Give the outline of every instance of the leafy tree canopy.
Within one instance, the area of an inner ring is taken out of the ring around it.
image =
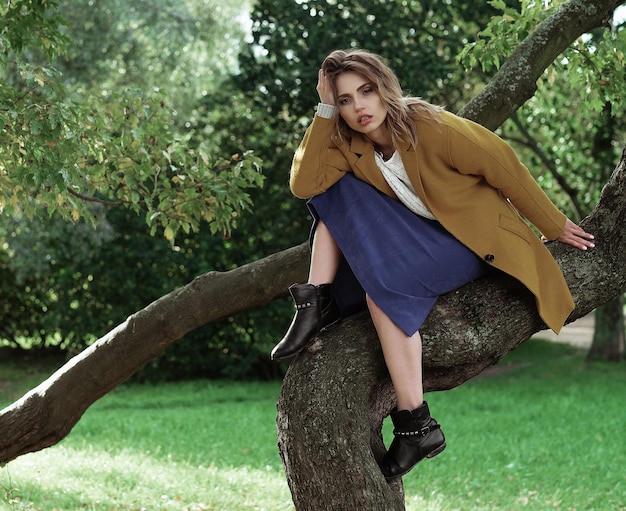
[[[4,77],[0,89],[0,118],[3,128],[0,150],[0,212],[24,215],[29,218],[44,214],[58,214],[67,219],[93,218],[92,202],[123,205],[143,214],[153,233],[161,226],[167,239],[173,241],[178,233],[196,231],[202,221],[208,222],[213,232],[230,232],[237,222],[238,216],[252,205],[247,190],[261,185],[260,160],[248,152],[217,158],[200,142],[191,144],[191,135],[175,129],[175,111],[157,83],[137,83],[138,76],[158,76],[162,69],[169,82],[197,83],[199,78],[180,77],[180,67],[169,65],[162,51],[172,32],[177,35],[175,51],[200,56],[193,43],[202,44],[202,38],[191,39],[186,31],[171,27],[171,33],[163,34],[160,17],[137,16],[140,6],[173,15],[179,25],[203,23],[192,8],[193,2],[183,4],[147,2],[132,2],[126,18],[113,25],[118,34],[133,33],[132,37],[124,39],[126,51],[102,60],[92,68],[80,59],[80,46],[68,50],[67,23],[59,14],[67,4],[60,5],[59,1],[33,2],[23,0],[7,3],[0,7],[3,23],[0,35],[0,71]],[[58,68],[86,65],[90,82],[68,86]],[[113,66],[124,76],[128,70],[132,80],[108,80],[104,85],[97,82],[101,66]],[[88,23],[97,23],[114,12],[111,7],[92,10],[97,13]],[[149,34],[161,34],[160,44],[146,45]],[[149,75],[144,70],[156,65],[164,67]],[[101,48],[105,55],[112,53],[111,45]],[[144,48],[152,50],[144,58]],[[86,10],[87,1],[79,5]]]

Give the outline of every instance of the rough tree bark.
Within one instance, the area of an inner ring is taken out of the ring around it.
[[[309,509],[403,509],[400,483],[391,488],[385,483],[374,461],[383,451],[379,425],[394,401],[371,324],[366,314],[350,318],[325,335],[290,366],[279,404],[279,441],[297,511]],[[65,437],[92,403],[124,381],[187,332],[210,321],[256,307],[286,294],[288,284],[305,279],[308,265],[308,244],[304,244],[226,273],[210,273],[165,296],[135,314],[69,362],[39,386],[0,412],[0,464],[56,443]],[[426,389],[447,389],[466,380],[543,327],[530,297],[519,285],[502,276],[493,276],[442,297],[424,327]],[[625,291],[626,276],[624,226],[625,214],[625,163],[622,159],[597,208],[585,223],[598,237],[597,249],[585,254],[555,244],[550,247],[564,271],[577,305],[571,321]],[[572,24],[562,17],[554,30],[558,41],[544,67],[580,34],[596,26],[621,2],[572,0],[559,10],[559,16],[570,13]],[[508,88],[487,87],[479,100],[470,103],[464,114],[493,128],[508,116],[507,111],[526,100],[535,89],[527,84],[513,94]],[[542,46],[532,45],[518,53],[525,62],[536,62]],[[534,82],[541,66],[528,74],[525,63],[516,72],[516,79]],[[486,114],[498,110],[505,112],[499,122]],[[546,46],[553,34],[539,31]],[[497,99],[520,94],[516,101]]]

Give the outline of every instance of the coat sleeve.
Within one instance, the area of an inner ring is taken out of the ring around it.
[[[335,123],[334,119],[327,119],[316,115],[312,123],[307,130],[300,145],[296,151],[293,158],[290,175],[290,189],[295,196],[301,198],[308,198],[321,193],[329,188],[343,177],[352,168],[344,154],[331,140]]]
[[[482,126],[469,120],[456,117],[456,120],[448,124],[449,135],[448,142],[448,152],[451,163],[461,173],[481,176],[493,187],[499,190],[503,197],[507,199],[548,239],[556,239],[563,233],[566,217],[554,205],[541,188],[510,146],[498,136]]]

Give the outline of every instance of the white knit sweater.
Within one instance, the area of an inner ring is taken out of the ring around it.
[[[419,197],[408,177],[399,153],[395,151],[390,159],[384,160],[382,155],[376,151],[375,156],[375,160],[377,165],[385,179],[400,201],[404,205],[413,212],[421,216],[432,220],[436,220],[436,218]]]

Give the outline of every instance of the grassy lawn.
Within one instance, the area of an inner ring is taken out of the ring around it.
[[[281,384],[196,381],[161,385],[125,385],[93,404],[65,441],[53,447],[21,457],[0,469],[0,509],[43,511],[153,511],[262,511],[293,510],[276,445],[275,404]],[[405,478],[408,511],[549,510],[626,511],[626,458],[624,394],[626,375],[625,364],[584,364],[584,354],[569,347],[532,339],[500,363],[507,370],[482,377],[453,390],[427,395],[432,411],[444,426],[449,445],[442,455],[421,464]],[[0,407],[8,404],[47,376],[52,369],[43,362],[0,362]],[[386,438],[390,438],[390,425],[386,426]]]

